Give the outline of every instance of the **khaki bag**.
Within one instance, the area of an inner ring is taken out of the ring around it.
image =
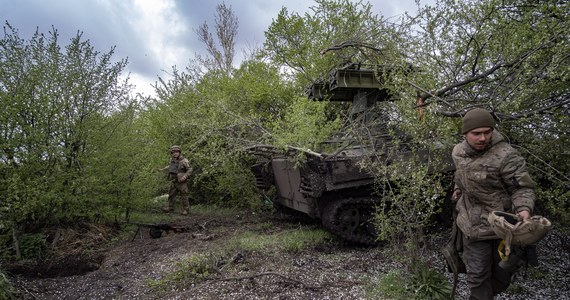
[[[511,253],[510,245],[523,246],[532,245],[543,239],[550,230],[552,226],[549,220],[541,216],[533,216],[527,220],[521,221],[517,215],[499,211],[493,211],[488,217],[488,221],[496,235],[505,240],[505,255],[507,256]]]

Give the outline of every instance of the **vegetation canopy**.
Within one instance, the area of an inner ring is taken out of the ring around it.
[[[35,243],[28,243],[42,255],[45,249],[36,245],[44,226],[64,226],[80,220],[101,222],[130,219],[135,212],[154,208],[156,197],[166,193],[168,181],[157,170],[169,163],[169,146],[179,144],[194,170],[190,183],[193,203],[215,204],[220,207],[262,209],[264,200],[256,189],[250,168],[253,160],[243,149],[255,145],[272,145],[284,151],[289,148],[336,151],[322,146],[324,141],[349,139],[367,147],[360,168],[374,175],[378,208],[375,221],[380,238],[395,241],[403,251],[402,260],[413,266],[421,251],[423,231],[445,205],[446,175],[432,171],[445,164],[453,145],[461,140],[459,130],[462,115],[474,106],[490,109],[501,131],[526,158],[534,179],[538,182],[539,213],[569,221],[570,151],[570,111],[569,3],[555,0],[532,2],[513,0],[461,1],[439,0],[392,19],[374,13],[375,9],[369,2],[341,0],[315,0],[308,12],[301,14],[283,8],[266,30],[265,44],[236,65],[234,57],[239,23],[230,5],[217,5],[213,32],[206,22],[195,31],[209,55],[195,58],[183,71],[173,68],[170,78],[158,78],[156,98],[133,97],[130,82],[120,78],[129,61],[113,59],[114,47],[107,52],[98,52],[80,32],[63,46],[54,27],[46,34],[36,31],[29,40],[20,37],[18,31],[6,22],[0,44],[0,186],[0,246],[7,257],[20,258],[31,249],[21,249],[23,234],[33,234]],[[372,65],[387,99],[356,112],[349,102],[307,101],[306,87],[313,83],[326,81],[334,69]],[[434,277],[424,267],[415,269],[417,276]],[[425,151],[441,159],[426,163]],[[402,160],[386,159],[400,155],[405,150],[410,156]],[[376,136],[370,133],[380,131],[385,142],[379,144]]]

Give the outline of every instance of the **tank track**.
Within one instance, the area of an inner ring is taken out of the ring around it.
[[[343,199],[337,199],[329,202],[323,211],[322,218],[323,225],[329,230],[335,234],[352,243],[368,245],[377,245],[377,234],[372,219],[374,211],[374,200],[371,198],[347,198]]]

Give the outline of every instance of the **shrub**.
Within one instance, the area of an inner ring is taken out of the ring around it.
[[[154,280],[149,280],[148,283],[149,287],[160,292],[166,290],[168,286],[172,285],[176,286],[182,284],[200,282],[208,278],[217,271],[216,266],[218,262],[217,256],[212,254],[213,255],[193,255],[188,258],[178,262],[174,266],[174,271],[165,275],[162,279]]]
[[[40,232],[36,234],[25,234],[21,236],[20,241],[20,248],[22,259],[41,260],[45,258],[47,254],[46,240],[46,236]]]
[[[450,299],[451,293],[451,286],[443,274],[428,265],[424,263],[418,263],[411,268],[409,273],[404,275],[400,270],[390,272],[380,279],[378,286],[373,292],[375,297],[379,297],[383,299]]]
[[[9,300],[16,299],[16,293],[15,289],[7,277],[4,273],[0,271],[0,299],[5,300]]]
[[[282,250],[290,253],[294,253],[312,246],[323,242],[332,237],[330,233],[321,229],[315,229],[299,228],[297,229],[284,231],[277,234],[267,235],[250,232],[246,232],[243,234],[232,239],[230,243],[229,247],[241,250],[252,251],[267,251]]]

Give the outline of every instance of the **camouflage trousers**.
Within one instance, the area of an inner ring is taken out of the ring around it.
[[[466,261],[467,273],[467,282],[470,289],[470,299],[483,300],[493,299],[495,295],[507,289],[510,283],[511,274],[499,266],[500,258],[498,252],[498,247],[501,240],[470,240],[464,235],[463,240],[464,260]]]
[[[168,206],[170,210],[174,210],[177,195],[179,198],[180,196],[182,206],[185,211],[188,211],[189,207],[189,190],[187,182],[182,183],[175,181],[173,181],[170,186],[168,200]]]

